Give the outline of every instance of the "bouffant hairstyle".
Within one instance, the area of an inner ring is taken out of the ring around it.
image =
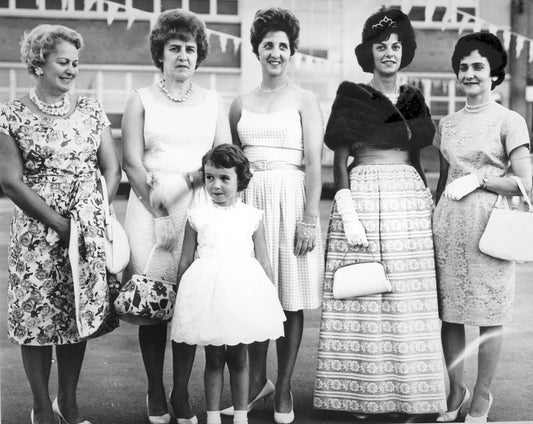
[[[300,22],[293,13],[287,9],[276,7],[261,9],[256,12],[250,31],[250,38],[253,52],[257,57],[259,45],[268,32],[278,31],[282,31],[286,33],[289,40],[291,55],[294,55],[298,47],[299,42]]]
[[[154,65],[161,71],[163,70],[163,63],[162,61],[165,44],[172,39],[178,39],[184,41],[194,40],[197,45],[197,58],[196,69],[204,61],[208,54],[209,44],[205,25],[194,13],[181,9],[171,9],[160,14],[149,36],[150,50]]]
[[[458,40],[455,46],[451,61],[454,72],[458,76],[461,60],[473,52],[477,50],[479,54],[487,59],[491,69],[490,77],[495,77],[492,82],[491,91],[497,86],[502,83],[505,78],[505,68],[507,64],[507,54],[503,46],[498,37],[488,32],[476,32],[462,37]]]
[[[20,43],[21,60],[26,66],[30,74],[35,74],[36,68],[41,67],[46,63],[47,58],[56,48],[61,42],[67,42],[72,44],[78,50],[84,47],[84,42],[82,36],[74,30],[68,27],[61,25],[56,25],[42,24],[35,27],[31,30],[25,32]]]
[[[372,51],[373,44],[388,40],[392,33],[397,34],[398,38],[402,45],[402,57],[400,65],[400,70],[412,63],[417,45],[414,32],[409,17],[398,9],[384,9],[370,16],[365,22],[362,33],[362,42],[355,48],[355,52],[357,60],[364,72],[374,73],[374,59]]]
[[[202,158],[202,171],[205,177],[205,167],[208,162],[217,168],[231,168],[235,167],[238,181],[238,192],[246,189],[253,175],[250,169],[250,164],[247,158],[239,147],[231,144],[221,144],[209,150]]]

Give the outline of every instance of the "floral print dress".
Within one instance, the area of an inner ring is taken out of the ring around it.
[[[5,104],[0,111],[0,132],[13,138],[20,150],[23,163],[23,181],[45,201],[50,207],[63,216],[73,218],[78,228],[79,269],[81,293],[78,299],[80,313],[78,319],[86,326],[102,333],[102,325],[107,332],[119,324],[116,319],[104,322],[104,317],[109,317],[108,286],[105,266],[102,197],[97,188],[97,153],[102,129],[111,124],[96,100],[78,96],[76,109],[66,117],[53,118],[32,112],[25,104],[17,100]],[[15,207],[11,223],[8,266],[8,335],[11,341],[23,345],[51,345],[76,343],[82,340],[77,330],[72,272],[67,249],[55,231]],[[109,276],[111,281],[116,281],[116,276]]]

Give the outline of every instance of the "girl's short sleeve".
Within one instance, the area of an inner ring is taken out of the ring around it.
[[[432,144],[437,148],[440,150],[441,142],[441,138],[442,120],[441,120],[438,125],[437,130],[436,130],[434,135]]]
[[[502,137],[507,155],[510,155],[513,150],[521,146],[526,146],[530,149],[530,139],[527,125],[523,117],[514,111],[510,111],[509,115],[505,120],[502,128],[503,132]]]
[[[197,212],[197,210],[193,209],[188,209],[187,212],[187,219],[192,228],[196,231],[198,231]]]
[[[253,208],[251,214],[253,227],[253,231],[255,232],[259,226],[263,219],[264,213],[263,211],[255,208]]]
[[[0,133],[7,135],[11,135],[10,130],[10,126],[9,124],[7,107],[8,106],[4,105],[0,107]]]

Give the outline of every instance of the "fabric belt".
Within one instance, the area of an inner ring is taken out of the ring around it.
[[[262,160],[258,161],[250,162],[251,169],[254,171],[261,171],[281,169],[282,170],[302,170],[302,167],[297,165],[285,162],[279,161],[273,161]]]

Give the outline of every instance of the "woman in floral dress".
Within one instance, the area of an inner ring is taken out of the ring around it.
[[[70,28],[57,25],[39,25],[24,36],[21,49],[22,59],[37,83],[28,95],[4,105],[0,112],[0,180],[4,193],[16,204],[11,225],[8,265],[8,332],[10,340],[21,345],[23,363],[33,395],[32,423],[56,424],[59,416],[71,423],[79,423],[76,390],[87,341],[80,336],[77,325],[82,325],[92,333],[101,330],[109,308],[104,250],[103,197],[97,187],[98,169],[106,179],[109,199],[113,199],[120,180],[120,167],[115,153],[108,120],[97,101],[68,93],[78,73],[78,55],[83,43],[82,37]],[[71,219],[78,228],[79,238],[80,313],[76,315],[72,273],[67,250],[71,231]],[[58,393],[54,403],[50,401],[48,384],[53,345],[55,345],[58,370]],[[114,328],[112,323],[106,330]]]

